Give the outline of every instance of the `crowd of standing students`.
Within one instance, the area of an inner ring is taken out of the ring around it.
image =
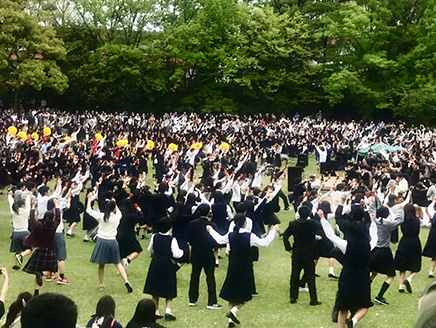
[[[428,130],[381,124],[345,123],[265,117],[242,118],[227,116],[169,115],[157,120],[153,115],[125,114],[75,115],[43,111],[30,113],[25,118],[3,118],[5,146],[1,150],[3,183],[14,184],[8,195],[11,210],[13,230],[10,249],[14,256],[14,267],[35,276],[35,296],[45,280],[67,285],[71,283],[65,277],[67,253],[65,238],[74,238],[78,223],[83,220],[84,241],[96,240],[91,262],[98,264],[99,289],[104,290],[104,270],[106,264],[114,264],[128,293],[135,287],[128,281],[127,269],[143,250],[137,238],[138,232],[152,233],[148,248],[152,258],[144,286],[144,293],[151,295],[156,307],[155,316],[170,321],[176,320],[171,304],[177,296],[177,271],[190,262],[189,306],[197,306],[201,271],[206,275],[208,300],[207,309],[218,310],[222,308],[217,299],[215,272],[224,249],[229,258],[227,274],[219,296],[228,302],[227,320],[230,327],[240,324],[237,312],[257,294],[253,263],[259,259],[259,247],[267,247],[280,232],[278,216],[280,198],[286,210],[293,206],[296,214],[283,234],[285,250],[292,253],[292,271],[290,283],[290,303],[296,303],[300,292],[308,286],[311,306],[319,305],[315,284],[316,264],[321,256],[329,259],[329,278],[338,279],[338,291],[332,314],[339,327],[354,327],[372,305],[371,283],[379,273],[387,277],[373,301],[388,306],[385,294],[399,271],[399,292],[412,292],[412,280],[421,269],[421,255],[432,258],[428,276],[433,278],[436,261],[436,223],[433,219],[436,209],[435,137]],[[296,178],[288,195],[284,194],[282,184],[286,177],[286,166],[281,163],[288,158],[311,152],[317,155],[320,177]],[[398,153],[381,151],[352,163],[352,151],[378,141],[398,145]],[[422,252],[419,234],[421,226],[430,227],[429,238]],[[160,315],[159,298],[165,298],[165,314]],[[335,275],[335,260],[342,265],[341,275]],[[398,249],[394,257],[389,245],[399,242]],[[343,179],[335,175],[338,168],[346,171]],[[335,177],[329,188],[325,186],[329,176]],[[86,194],[85,205],[79,200],[82,193]],[[154,176],[149,171],[149,162],[154,165]],[[329,221],[334,218],[336,225],[334,230]],[[54,179],[55,185],[52,193],[50,186]],[[399,241],[398,228],[403,232]]]

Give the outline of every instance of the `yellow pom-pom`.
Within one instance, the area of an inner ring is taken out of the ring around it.
[[[27,134],[23,131],[19,131],[21,132],[18,132],[17,136],[23,140],[27,139]]]
[[[147,141],[146,149],[148,150],[152,150],[155,146],[154,142],[150,140]]]
[[[175,144],[174,143],[170,143],[168,146],[168,149],[175,152],[178,150],[178,146]]]
[[[117,146],[120,148],[123,148],[127,146],[128,142],[128,140],[120,140],[117,142]]]
[[[197,150],[203,148],[203,144],[200,142],[196,143],[194,143],[191,147],[191,149],[193,149]]]
[[[97,139],[99,141],[103,139],[103,137],[100,133],[96,133],[95,135],[95,139]]]
[[[8,128],[8,132],[11,136],[15,136],[16,135],[18,130],[17,129],[15,126],[11,126]]]
[[[49,127],[45,127],[43,130],[44,137],[45,136],[50,136],[51,134],[51,129]]]
[[[220,146],[220,150],[224,152],[225,152],[229,151],[230,147],[230,145],[228,143],[224,142],[222,142]]]
[[[32,133],[31,135],[32,139],[34,139],[36,141],[40,140],[39,139],[39,134],[37,133]]]
[[[70,143],[72,139],[71,138],[70,136],[66,136],[65,135],[64,140],[66,143]]]

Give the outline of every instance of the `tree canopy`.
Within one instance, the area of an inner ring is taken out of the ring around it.
[[[436,0],[359,0],[355,1],[333,0],[316,1],[311,0],[49,0],[0,0],[0,97],[28,101],[45,99],[50,106],[77,110],[96,107],[111,111],[136,110],[161,112],[177,110],[184,111],[247,113],[269,112],[291,114],[296,112],[313,113],[321,110],[332,117],[375,119],[398,118],[413,123],[436,124],[436,56]]]

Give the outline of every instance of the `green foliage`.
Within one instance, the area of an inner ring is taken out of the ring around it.
[[[2,6],[0,17],[9,23],[1,25],[0,76],[0,92],[5,95],[19,88],[24,97],[47,97],[50,105],[78,109],[98,106],[107,110],[147,110],[160,111],[193,109],[197,111],[243,113],[257,112],[312,113],[320,109],[344,119],[344,109],[352,118],[379,119],[396,117],[415,123],[422,122],[436,124],[434,95],[436,36],[436,0],[331,0],[319,1],[297,0],[149,0],[0,0]],[[61,97],[46,92],[47,87],[65,94]],[[42,92],[30,92],[29,88]]]
[[[18,3],[8,0],[0,0],[0,78],[1,92],[6,93],[13,91],[16,93],[22,88],[29,87],[40,91],[43,87],[52,89],[60,93],[64,92],[68,86],[68,78],[61,71],[56,62],[66,57],[66,51],[63,45],[63,41],[56,37],[56,33],[53,28],[39,24],[35,17],[28,14],[20,7]]]

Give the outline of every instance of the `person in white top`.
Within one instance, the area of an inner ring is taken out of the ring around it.
[[[9,204],[12,217],[13,233],[11,239],[11,244],[10,251],[14,253],[14,261],[13,270],[19,270],[23,262],[23,257],[31,254],[31,249],[23,245],[23,241],[30,233],[28,229],[28,222],[31,210],[31,194],[29,190],[24,194],[25,198],[23,199],[21,195],[19,198],[15,198],[12,196],[12,192],[9,192],[8,197]]]
[[[103,212],[96,211],[92,209],[92,205],[93,192],[90,192],[87,196],[87,213],[96,219],[99,223],[98,238],[91,258],[91,262],[99,264],[99,276],[100,290],[105,290],[104,279],[104,270],[105,264],[114,264],[123,280],[126,288],[129,293],[133,292],[133,289],[128,280],[126,271],[124,267],[121,263],[121,258],[119,249],[119,245],[116,239],[117,229],[122,216],[121,212],[117,206],[115,199],[112,199],[106,203],[105,208]]]

